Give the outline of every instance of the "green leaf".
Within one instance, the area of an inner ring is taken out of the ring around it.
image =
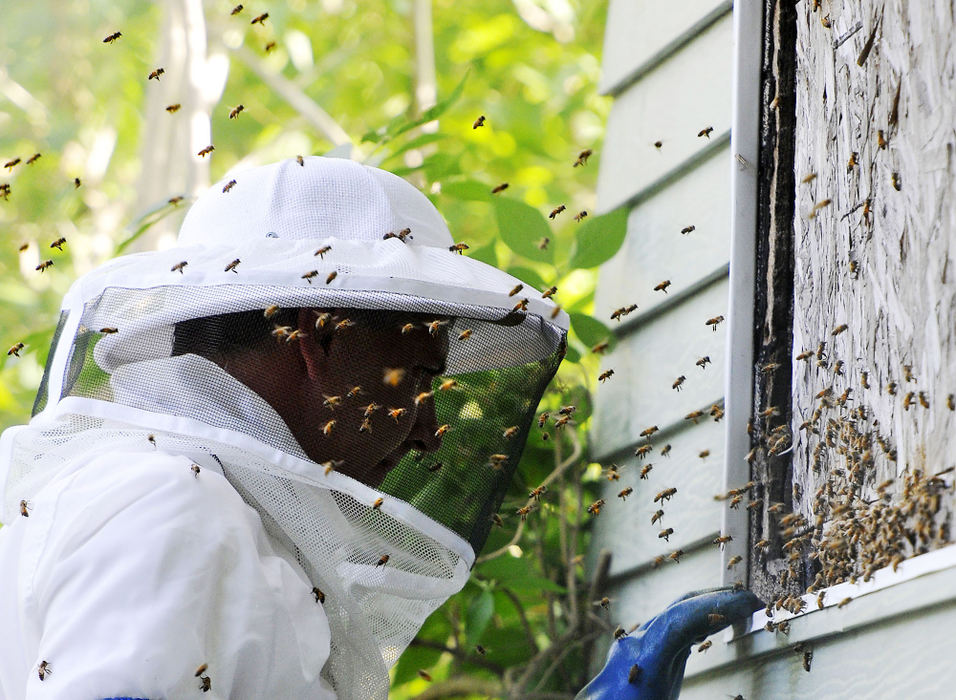
[[[466,644],[469,649],[479,642],[489,623],[494,613],[494,597],[491,590],[486,589],[471,601],[466,614]]]
[[[569,315],[573,331],[582,342],[589,347],[592,347],[598,343],[608,339],[612,348],[616,341],[611,330],[600,321],[587,314],[579,313],[571,313]]]
[[[177,204],[165,203],[141,216],[138,220],[131,225],[132,233],[118,245],[115,251],[115,255],[119,255],[123,253],[126,248],[147,232],[149,228],[160,222],[163,219],[175,212],[180,210],[182,204],[186,203],[191,200],[184,200]]]
[[[468,257],[485,263],[494,267],[498,267],[498,261],[495,243],[493,240],[485,245],[468,251]]]
[[[531,260],[541,262],[553,262],[553,252],[548,248],[542,250],[539,246],[540,239],[553,236],[545,218],[537,209],[521,201],[505,198],[495,198],[494,203],[499,232],[503,241],[516,253]]]
[[[459,200],[488,202],[491,188],[486,184],[472,180],[464,180],[453,182],[442,182],[441,193],[448,196]]]
[[[481,564],[476,570],[482,578],[498,581],[503,585],[513,590],[531,591],[536,590],[545,590],[558,593],[564,593],[566,589],[546,578],[536,575],[529,560],[508,555],[504,555]]]
[[[626,236],[628,211],[626,207],[619,208],[605,215],[586,219],[577,231],[575,248],[571,258],[570,265],[575,268],[589,268],[598,266],[611,258],[620,248]]]
[[[436,119],[442,114],[460,98],[471,69],[468,69],[465,74],[449,96],[425,111],[420,117],[410,120],[404,115],[400,115],[391,120],[385,128],[367,132],[362,138],[362,142],[369,142],[384,145],[401,134]]]
[[[441,140],[447,138],[447,134],[437,133],[426,133],[410,140],[387,155],[386,162],[410,150],[422,147]]]

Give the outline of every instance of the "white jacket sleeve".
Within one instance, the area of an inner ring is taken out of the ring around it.
[[[28,515],[4,530],[0,543],[0,593],[15,593],[16,607],[2,606],[14,620],[2,620],[6,645],[17,645],[16,666],[0,661],[0,687],[8,697],[90,699],[128,696],[139,698],[335,698],[319,674],[329,655],[329,626],[322,607],[312,596],[312,585],[295,561],[266,535],[258,516],[219,473],[206,469],[195,475],[187,458],[157,453],[108,453],[55,480],[38,494]],[[204,663],[211,689],[204,693],[194,672]],[[52,672],[40,681],[37,667],[45,660]]]

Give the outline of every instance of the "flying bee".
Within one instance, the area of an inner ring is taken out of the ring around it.
[[[690,420],[697,424],[698,420],[703,417],[704,414],[703,411],[696,410],[691,412],[684,416],[684,420]]]
[[[706,459],[710,454],[710,449],[706,449],[699,452],[699,458],[704,459]]]
[[[736,555],[729,560],[727,565],[725,569],[729,570],[733,568],[741,562],[743,558],[739,555]]]
[[[732,535],[723,535],[715,538],[711,543],[717,546],[721,549],[723,549],[725,544],[733,540]]]
[[[299,167],[304,167],[304,159],[301,155],[297,155],[296,158],[297,163],[301,166]]]
[[[907,382],[915,382],[915,377],[912,373],[912,365],[907,364],[903,366],[904,380]]]
[[[863,389],[869,389],[870,387],[868,380],[868,371],[861,371],[861,385]]]
[[[477,644],[475,646],[475,651],[479,654],[483,656],[487,654],[487,649],[482,646],[483,645]]]
[[[884,135],[884,131],[881,129],[877,131],[877,138],[878,146],[881,150],[887,148],[888,143]]]
[[[47,675],[52,675],[53,671],[51,666],[49,662],[44,659],[38,666],[38,676],[40,681],[44,681]]]
[[[852,152],[848,160],[846,169],[848,173],[852,172],[853,168],[857,166],[858,162],[857,163],[858,153],[856,152]]]
[[[329,273],[329,274],[326,279],[326,285],[330,284],[337,276],[337,272],[338,271],[334,270]]]
[[[626,501],[626,498],[633,493],[633,487],[626,487],[618,493],[618,497],[622,499],[622,501]]]
[[[333,315],[329,312],[320,312],[322,313],[317,313],[317,317],[315,322],[315,326],[316,330],[320,330],[333,320]],[[278,307],[269,307],[274,308],[278,311]]]
[[[332,432],[336,424],[336,420],[330,420],[323,426],[322,431],[325,436],[329,436]]]
[[[228,193],[237,183],[236,179],[232,179],[223,187],[222,192],[224,193]]]
[[[847,605],[852,601],[852,597],[847,597],[843,599],[837,604],[837,608],[841,608],[846,606]]]
[[[653,143],[653,145],[657,150],[661,150],[664,143],[660,140],[658,140]]]
[[[9,356],[13,355],[14,356],[20,357],[19,353],[26,345],[22,342],[17,342],[12,346],[8,349],[7,354]]]
[[[310,284],[312,283],[312,279],[318,276],[318,270],[311,270],[301,275],[301,279],[305,279]]]
[[[547,492],[547,486],[542,485],[530,491],[528,495],[530,499],[539,500],[542,495]]]
[[[573,217],[576,222],[580,222],[585,218],[588,216],[588,212],[586,210],[582,210],[577,214]]]
[[[619,321],[626,313],[626,307],[621,307],[612,312],[609,319]]]
[[[537,241],[537,245],[538,249],[542,250],[546,250],[550,242],[550,237],[543,237]]]
[[[372,505],[372,509],[375,510],[379,510],[383,504],[384,500],[382,497],[377,497],[379,498],[376,498]]]
[[[909,392],[904,396],[903,403],[903,408],[908,411],[913,402],[914,396],[914,392]]]
[[[35,269],[37,271],[43,272],[54,264],[52,260],[46,260],[38,264]]]
[[[591,353],[602,354],[608,349],[609,345],[609,341],[605,340],[598,343],[591,348]]]
[[[26,165],[30,165],[37,161],[41,156],[43,154],[39,153],[36,153],[30,157],[26,162]]]
[[[558,288],[556,286],[552,286],[541,294],[543,299],[548,299],[552,297],[556,293]]]
[[[328,476],[332,472],[339,468],[345,462],[341,460],[331,460],[326,462],[321,463],[320,466],[324,466],[324,476]]]
[[[447,391],[455,388],[458,386],[458,382],[453,379],[449,379],[442,382],[438,389],[440,391]]]
[[[181,196],[175,196],[170,198],[166,201],[171,205],[176,206],[183,201],[184,198]]]
[[[166,105],[165,110],[169,113],[174,113],[180,110],[181,106],[180,102],[174,104]]]
[[[299,339],[306,334],[298,328],[287,333],[285,337],[285,342],[288,343]]]
[[[270,52],[276,48],[277,44],[275,41],[271,41],[265,45],[264,49],[265,53],[269,53]]]
[[[407,371],[403,368],[383,368],[383,383],[392,387],[397,387],[404,379]]]
[[[417,673],[422,679],[428,682],[432,682],[433,678],[428,672],[423,669],[418,669]]]
[[[11,187],[9,183],[2,183],[0,186],[0,196],[7,202],[11,193]],[[20,249],[23,250],[23,248]]]
[[[493,513],[491,517],[493,524],[497,527],[501,528],[504,524],[502,518],[497,513]]]
[[[103,43],[111,44],[117,40],[122,36],[121,32],[117,31],[109,35],[103,39]],[[41,679],[42,681],[42,676]]]
[[[433,391],[428,391],[426,392],[421,392],[414,398],[414,402],[416,406],[421,405],[425,401],[433,397]]]
[[[190,466],[190,470],[194,473],[194,477],[198,479],[201,470],[200,466],[194,463]]]
[[[671,527],[663,529],[659,532],[658,537],[660,539],[664,539],[669,542],[669,536],[674,533],[674,529]]]
[[[323,405],[327,407],[331,410],[335,410],[335,407],[340,406],[342,402],[342,396],[331,396],[323,394],[324,398]]]
[[[508,455],[499,453],[496,453],[489,456],[489,463],[495,471],[499,471],[504,468],[505,464],[508,460]]]
[[[596,516],[600,514],[601,509],[605,504],[605,499],[598,499],[588,506],[587,511],[590,514]]]
[[[529,302],[529,298],[523,298],[514,305],[512,312],[523,311],[527,311],[527,307]]]
[[[509,187],[509,183],[505,182],[493,188],[491,191],[492,194],[497,194],[503,191]]]
[[[251,20],[250,24],[259,24],[264,26],[265,20],[269,17],[269,13],[267,12],[256,17]]]
[[[667,558],[675,562],[675,563],[679,563],[680,557],[684,555],[684,551],[681,549],[679,549],[669,554]]]
[[[587,164],[589,158],[592,154],[592,149],[584,149],[579,153],[577,158],[575,162],[573,163],[573,167],[583,166]]]
[[[679,392],[687,376],[681,375],[672,383],[672,389],[673,389]]]
[[[552,210],[549,215],[549,219],[553,219],[559,214],[566,210],[566,205],[562,204]]]
[[[317,587],[313,587],[311,592],[314,597],[316,603],[323,603],[324,605],[325,599],[325,595],[323,591]]]
[[[628,673],[628,683],[633,685],[639,682],[642,670],[638,664],[633,664],[630,669]]]
[[[886,389],[889,395],[896,395],[897,391],[897,382],[891,381],[887,384]]]
[[[149,73],[148,80],[156,79],[159,83],[160,78],[166,71],[161,67],[156,69]]]
[[[324,260],[324,254],[325,254],[331,251],[332,247],[331,245],[327,245],[318,249],[314,252],[314,256],[318,256]]]
[[[236,268],[241,263],[240,259],[235,259],[224,268],[224,272],[232,271],[238,275]]]
[[[534,504],[529,504],[520,508],[516,509],[515,513],[520,516],[523,521],[526,520],[527,516],[534,510]]]
[[[524,287],[524,285],[519,283],[519,284],[514,287],[509,291],[508,296],[510,297],[515,295],[521,291]]]
[[[104,327],[99,329],[100,334],[109,335],[119,333],[119,329],[114,327]]]
[[[660,451],[661,456],[663,457],[667,457],[671,451],[672,447],[670,444],[665,444],[665,445]]]
[[[649,444],[640,446],[636,449],[634,455],[641,459],[642,459],[653,450],[653,445]]]
[[[598,380],[603,383],[611,377],[614,373],[614,369],[610,369],[599,375]]]
[[[643,466],[640,472],[640,479],[646,480],[649,479],[649,474],[653,468],[653,464],[648,464]]]
[[[31,504],[25,500],[21,500],[19,504],[19,510],[22,517],[29,517],[28,511],[32,509]]]
[[[209,154],[211,154],[215,149],[214,145],[209,145],[198,152],[197,155],[200,157],[204,157]]]
[[[677,490],[674,486],[661,491],[655,496],[654,501],[655,503],[659,501],[663,504],[663,502],[668,500],[676,494]]]
[[[469,249],[468,245],[464,243],[458,243],[448,247],[449,251],[458,253],[459,254],[463,254],[463,251]]]
[[[565,426],[570,421],[571,417],[570,415],[565,415],[560,418],[556,419],[554,424],[556,429],[559,429]]]
[[[361,433],[372,433],[372,428],[371,424],[370,419],[365,417],[359,427],[358,432]]]
[[[671,280],[664,280],[656,285],[654,288],[654,291],[661,291],[666,294],[667,287],[671,285]]]
[[[620,474],[618,470],[617,465],[611,464],[607,469],[605,475],[608,481],[618,481],[620,478]]]
[[[477,129],[483,126],[486,120],[485,115],[481,115],[473,122],[473,129]]]
[[[503,431],[503,437],[506,439],[510,439],[514,437],[519,432],[519,428],[516,424],[515,426],[511,426],[507,428]]]
[[[837,360],[834,365],[833,370],[834,374],[839,375],[837,376],[842,376],[843,374],[842,370],[844,365],[844,360]]]
[[[407,412],[407,408],[391,408],[387,410],[389,417],[392,417],[397,423],[401,417],[403,417]],[[443,428],[447,429],[446,425],[439,427],[439,432]],[[438,431],[436,431],[436,438],[438,435]]]
[[[429,334],[433,337],[437,335],[441,326],[447,325],[450,322],[446,320],[435,320],[424,324],[428,330]]]
[[[707,364],[712,362],[709,356],[703,356],[697,360],[695,364],[702,369],[705,369]]]
[[[721,315],[708,319],[705,323],[705,325],[711,326],[713,331],[716,332],[718,326],[725,318]]]
[[[681,234],[685,235],[690,233],[697,229],[696,228],[695,225],[690,225],[681,229]]]
[[[928,409],[930,406],[928,398],[923,390],[918,393],[918,399],[920,404],[924,409]]]
[[[243,10],[244,6],[241,4],[239,4],[232,9],[230,13],[231,16],[234,16],[238,14]]]
[[[954,397],[954,394],[947,395],[946,404],[948,409],[952,411],[956,411],[956,397]]]
[[[664,512],[661,508],[652,514],[651,521],[652,526],[658,522],[661,522]]]
[[[698,138],[703,137],[710,139],[710,135],[714,129],[712,126],[708,126],[701,130],[697,133]]]
[[[386,554],[382,554],[375,566],[377,567],[386,565],[390,558],[390,555]]]
[[[842,333],[848,329],[848,324],[840,324],[832,331],[831,335],[836,336]]]

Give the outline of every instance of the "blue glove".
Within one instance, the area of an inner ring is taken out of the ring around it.
[[[692,644],[733,624],[748,618],[764,605],[752,592],[737,588],[727,587],[692,592],[675,601],[661,613],[645,623],[632,636],[621,636],[612,644],[604,669],[577,695],[575,700],[672,700],[679,696],[686,662]]]

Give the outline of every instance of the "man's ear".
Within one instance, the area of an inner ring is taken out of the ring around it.
[[[317,342],[315,329],[316,313],[312,308],[300,308],[298,313],[297,328],[301,330],[302,334],[297,341],[300,354],[305,364],[309,379],[315,382],[326,369],[327,354]]]

